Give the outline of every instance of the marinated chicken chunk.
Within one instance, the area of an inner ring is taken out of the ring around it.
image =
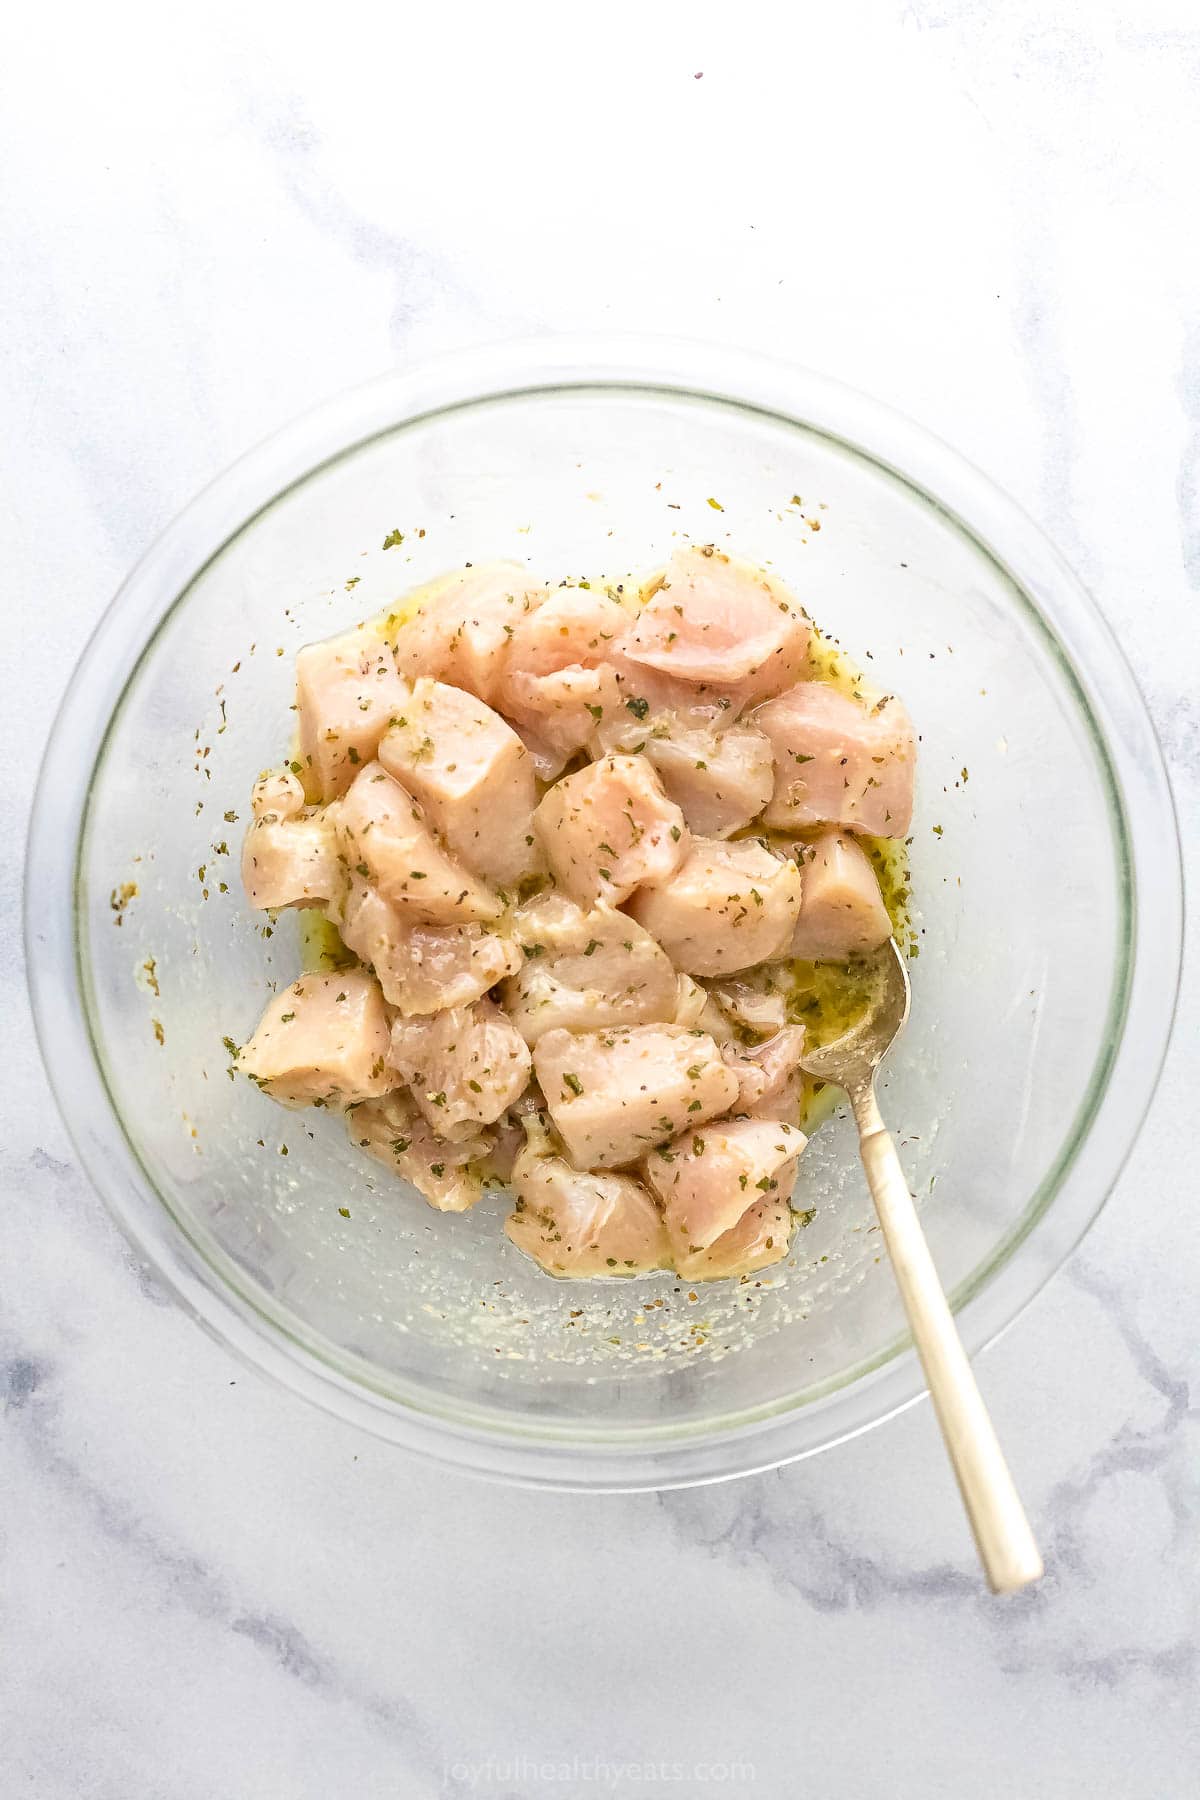
[[[630,617],[620,603],[601,591],[575,586],[564,586],[553,590],[537,609],[517,622],[512,636],[507,678],[517,669],[541,677],[571,666],[589,668],[605,664],[630,627]]]
[[[546,1031],[557,1028],[579,1031],[654,1021],[673,1022],[678,1007],[678,977],[666,953],[633,920],[606,907],[585,911],[561,894],[549,891],[518,909],[512,924],[526,957],[518,973],[504,985],[503,1004],[519,1032],[532,1047]]]
[[[643,752],[657,771],[668,797],[679,806],[690,830],[699,837],[726,838],[747,827],[758,817],[774,792],[774,761],[770,743],[762,732],[739,723],[725,731],[680,729],[675,735],[648,736]]]
[[[338,808],[336,825],[339,848],[347,869],[369,882],[390,905],[435,924],[490,920],[498,917],[503,909],[497,896],[449,856],[439,843],[418,802],[376,762],[363,767]]]
[[[533,583],[519,563],[496,562],[463,570],[433,585],[422,599],[415,614],[400,624],[395,635],[395,659],[400,671],[411,678],[430,677],[462,689],[494,706],[508,658],[510,641],[521,620],[543,603],[547,591]]]
[[[695,839],[681,865],[669,875],[639,889],[630,903],[629,912],[661,945],[679,969],[694,976],[716,976],[746,969],[781,955],[791,939],[799,911],[801,883],[798,868],[752,839],[730,843],[712,839]]]
[[[251,811],[255,821],[273,823],[284,822],[301,816],[306,811],[306,799],[303,785],[297,774],[288,768],[276,768],[264,772],[255,783],[251,791]]]
[[[389,1028],[383,997],[377,982],[363,971],[348,970],[304,976],[273,998],[254,1033],[238,1054],[238,1067],[270,1095],[288,1105],[351,1103],[388,1092],[397,1083],[388,1066]]]
[[[803,1076],[800,1063],[805,1041],[804,1027],[797,1025],[786,1025],[758,1045],[727,1044],[722,1047],[722,1056],[738,1079],[738,1097],[731,1110],[735,1115],[778,1120],[794,1125],[798,1122],[803,1094]]]
[[[824,824],[885,837],[904,837],[911,823],[916,743],[912,723],[900,700],[886,694],[873,701],[853,699],[821,681],[805,681],[757,709],[753,721],[771,740],[775,764],[775,788],[763,815],[766,825],[780,829],[802,829]]]
[[[449,1009],[430,1016],[396,1020],[392,1028],[389,1059],[399,1081],[408,1087],[415,1103],[432,1130],[448,1143],[475,1133],[481,1125],[490,1124],[521,1097],[529,1081],[531,1062],[528,1048],[505,1014],[486,998],[470,1006]]]
[[[557,1029],[545,1033],[534,1048],[534,1069],[555,1126],[576,1168],[616,1167],[629,1163],[690,1125],[699,1125],[727,1109],[737,1097],[737,1078],[723,1062],[716,1044],[704,1033],[674,1026],[644,1025],[639,1027],[575,1034]]]
[[[551,868],[560,885],[582,906],[619,905],[643,882],[668,880],[685,856],[691,842],[680,809],[668,800],[653,769],[641,757],[612,755],[558,781],[543,798],[533,818]]]
[[[700,1025],[709,1006],[709,996],[706,989],[687,975],[678,975],[677,980],[675,1009],[672,1022],[687,1029]]]
[[[503,888],[518,882],[537,867],[539,852],[531,821],[538,798],[533,763],[521,739],[502,717],[473,695],[440,682],[418,678],[402,713],[393,718],[379,743],[378,761],[420,804],[445,845],[467,870]]]
[[[640,754],[653,739],[677,738],[693,732],[708,735],[730,727],[738,714],[728,696],[677,679],[627,657],[623,639],[611,652],[608,663],[616,678],[615,703],[604,706],[596,720],[590,748],[595,756],[617,752]]]
[[[500,707],[521,729],[532,731],[561,763],[587,744],[599,719],[620,704],[617,676],[609,661],[612,649],[628,629],[629,619],[620,605],[601,592],[567,587],[555,590],[541,606],[516,624],[500,691]]]
[[[439,1211],[460,1212],[467,1210],[481,1198],[494,1148],[492,1134],[483,1130],[451,1144],[435,1134],[407,1095],[396,1091],[351,1109],[346,1116],[347,1131],[352,1142],[369,1153],[418,1190],[430,1205]]]
[[[630,660],[729,697],[737,707],[780,692],[798,680],[806,665],[810,630],[802,610],[782,586],[762,570],[740,562],[711,546],[676,551],[658,588],[644,606],[622,647]]]
[[[516,1156],[512,1179],[517,1204],[504,1225],[509,1239],[549,1273],[561,1276],[628,1276],[668,1265],[669,1248],[659,1207],[643,1185],[628,1175],[577,1170],[559,1156],[549,1155],[529,1145]]]
[[[251,906],[265,910],[321,905],[337,891],[341,875],[335,831],[330,809],[305,809],[301,814],[280,818],[268,812],[252,820],[243,842],[241,870],[244,889]]]
[[[327,802],[346,792],[358,768],[371,761],[390,717],[402,709],[409,692],[398,671],[392,651],[373,626],[362,625],[339,637],[300,649],[296,661],[296,702],[301,766],[305,787],[315,801]]]
[[[393,907],[357,873],[352,873],[338,899],[327,910],[347,947],[376,973],[386,1001],[408,1017],[471,1004],[520,967],[524,956],[512,939],[489,932],[476,923],[435,925],[414,917],[409,909]]]
[[[755,970],[745,976],[733,977],[712,983],[709,990],[718,1007],[741,1030],[761,1035],[779,1031],[787,1022],[788,996],[785,983],[776,967]]]
[[[788,1253],[794,1220],[788,1199],[781,1194],[773,1194],[755,1202],[742,1216],[738,1223],[707,1248],[693,1255],[678,1254],[674,1264],[679,1275],[691,1282],[738,1278],[779,1263]]]
[[[880,947],[892,934],[892,927],[872,864],[860,845],[846,834],[830,830],[796,851],[803,882],[800,910],[790,954],[799,959],[842,962]]]
[[[781,1203],[786,1214],[797,1161],[807,1142],[803,1133],[781,1122],[748,1119],[719,1121],[700,1131],[689,1132],[646,1158],[644,1166],[648,1182],[662,1203],[664,1223],[674,1251],[674,1264],[680,1273],[693,1273],[696,1258],[712,1250],[739,1226],[748,1208],[764,1200]],[[788,1238],[784,1231],[778,1241],[760,1247],[776,1252],[754,1266],[779,1259],[786,1253]],[[745,1245],[736,1245],[738,1261],[744,1260]]]

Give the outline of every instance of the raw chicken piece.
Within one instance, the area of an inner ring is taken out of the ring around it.
[[[703,1032],[664,1025],[644,1025],[627,1029],[573,1035],[558,1029],[543,1034],[534,1050],[534,1068],[554,1122],[575,1165],[581,1169],[616,1166],[635,1160],[651,1147],[726,1110],[737,1097],[737,1078],[722,1062],[715,1042]]]
[[[433,585],[416,615],[402,624],[396,635],[396,662],[405,675],[433,677],[462,689],[495,706],[511,639],[521,619],[542,604],[547,592],[534,584],[518,562],[497,562],[464,570]]]
[[[324,802],[340,796],[349,787],[357,768],[371,761],[390,716],[402,710],[409,690],[397,671],[393,652],[372,625],[363,625],[339,637],[302,648],[296,658],[297,715],[303,780],[313,799]]]
[[[389,904],[436,924],[496,919],[503,909],[496,896],[447,855],[435,838],[417,801],[376,762],[362,768],[338,809],[337,827],[339,847],[348,868],[372,884]]]
[[[631,660],[625,655],[624,640],[610,652],[609,663],[617,682],[616,705],[606,705],[596,722],[590,745],[593,754],[640,752],[653,737],[677,737],[690,732],[710,733],[722,729],[736,717],[734,703],[725,695],[707,691]]]
[[[728,979],[712,985],[710,991],[716,1003],[736,1027],[759,1034],[777,1032],[787,1023],[787,994],[777,979],[778,971],[757,970],[744,977]]]
[[[550,779],[557,775],[567,760],[590,741],[598,720],[619,704],[617,675],[606,663],[612,645],[625,634],[629,618],[619,605],[603,593],[581,588],[560,588],[515,626],[500,685],[498,705],[520,730],[533,733],[545,749]]]
[[[736,1034],[728,1016],[718,1005],[707,990],[702,989],[705,995],[705,1003],[698,1017],[694,1023],[721,1046],[736,1042]]]
[[[856,700],[819,681],[805,681],[755,711],[754,721],[771,739],[775,761],[775,790],[763,816],[766,825],[784,829],[829,824],[879,836],[904,837],[911,822],[916,742],[908,712],[896,697],[884,695],[873,701]]]
[[[739,1094],[732,1111],[738,1115],[796,1123],[803,1094],[803,1076],[800,1066],[805,1036],[802,1025],[785,1026],[763,1043],[752,1047],[731,1044],[722,1048],[723,1058],[738,1078]]]
[[[618,706],[620,698],[617,675],[609,666],[591,669],[570,667],[538,677],[517,669],[509,677],[506,693],[506,710],[518,728],[535,733],[549,754],[552,777],[557,775],[568,760],[589,743],[598,720]]]
[[[238,1053],[238,1067],[274,1098],[293,1106],[332,1102],[351,1103],[388,1092],[397,1083],[388,1066],[389,1028],[382,994],[376,980],[361,970],[305,975],[271,1000],[253,1036]]]
[[[334,894],[342,878],[331,808],[314,808],[282,819],[268,811],[253,820],[243,842],[241,869],[244,888],[251,907],[273,910],[293,906],[317,906]]]
[[[286,767],[267,771],[259,776],[251,791],[251,808],[254,819],[278,822],[298,817],[305,811],[306,802],[303,785],[297,774]]]
[[[710,1247],[692,1256],[681,1256],[674,1262],[679,1275],[692,1282],[742,1277],[781,1261],[788,1252],[794,1219],[787,1199],[771,1194],[755,1202],[742,1216],[737,1225],[717,1239]]]
[[[510,940],[485,931],[477,924],[432,925],[390,906],[359,874],[351,873],[347,889],[328,910],[348,948],[375,971],[386,1000],[406,1016],[432,1013],[446,1008],[469,1005],[522,965],[522,951]]]
[[[676,1002],[673,1023],[686,1028],[699,1027],[709,1005],[709,997],[706,989],[686,975],[678,975],[677,980]]]
[[[546,1030],[561,1028],[577,1031],[655,1021],[672,1022],[677,1004],[678,978],[667,956],[647,933],[625,915],[602,907],[586,913],[560,893],[548,892],[518,910],[513,925],[527,956],[522,968],[504,987],[504,1005],[517,1029],[532,1047]]]
[[[620,604],[602,592],[576,587],[565,587],[554,590],[535,611],[523,617],[515,624],[504,684],[516,669],[538,678],[569,667],[595,668],[609,661],[614,646],[624,637],[631,620]]]
[[[488,1130],[493,1141],[487,1157],[485,1180],[505,1186],[511,1185],[516,1158],[529,1140],[523,1122],[525,1118],[537,1112],[540,1100],[531,1092],[507,1110]]]
[[[697,835],[723,839],[751,824],[769,801],[774,789],[774,762],[769,740],[754,727],[738,724],[723,732],[692,730],[664,736],[649,735],[643,752],[658,772],[668,797],[680,807],[690,829]]]
[[[518,1203],[504,1224],[509,1239],[550,1274],[580,1276],[632,1275],[668,1265],[669,1250],[659,1208],[642,1184],[628,1176],[575,1170],[562,1158],[544,1155],[530,1145],[518,1154],[512,1175]]]
[[[345,1120],[351,1141],[375,1157],[417,1189],[431,1206],[440,1211],[461,1212],[473,1205],[482,1197],[485,1171],[493,1152],[492,1134],[484,1131],[450,1144],[436,1137],[407,1095],[396,1092],[349,1110]]]
[[[697,838],[686,859],[667,879],[657,877],[654,885],[640,888],[630,904],[630,914],[660,942],[677,967],[694,976],[713,976],[735,972],[780,955],[791,941],[799,909],[801,886],[799,870],[752,839],[733,843]]]
[[[557,880],[582,906],[593,906],[601,901],[613,907],[626,899],[642,881],[665,881],[678,867],[689,847],[690,839],[680,809],[668,800],[656,775],[642,757],[612,755],[560,780],[544,797],[535,815],[535,825]]]
[[[675,1265],[681,1274],[691,1274],[695,1259],[737,1228],[748,1208],[763,1200],[786,1203],[793,1187],[796,1161],[808,1142],[803,1133],[783,1123],[753,1119],[718,1121],[701,1132],[690,1132],[645,1159],[646,1178],[662,1202],[665,1227],[674,1252]],[[779,1243],[763,1247],[777,1252],[763,1260],[777,1260],[787,1250],[787,1233]]]
[[[532,761],[519,737],[499,715],[472,694],[423,677],[414,682],[409,702],[384,733],[378,748],[378,761],[418,800],[451,852],[472,872],[504,887],[533,871],[540,858],[531,823],[538,794]]]
[[[737,707],[780,692],[798,679],[808,659],[809,626],[799,607],[784,587],[762,571],[709,547],[677,550],[659,587],[647,601],[622,649],[631,660],[729,697]]]
[[[521,739],[530,757],[537,779],[547,784],[557,779],[570,758],[571,752],[560,750],[546,735],[535,728],[518,720],[511,720],[513,728]]]
[[[390,1061],[436,1136],[453,1141],[472,1134],[482,1124],[490,1124],[523,1095],[532,1067],[529,1050],[504,1013],[486,998],[468,1007],[453,1008],[427,1017],[397,1020],[392,1027]]]
[[[797,850],[803,883],[800,911],[790,955],[807,960],[847,961],[852,956],[876,949],[892,935],[891,923],[871,861],[855,839],[832,830]]]

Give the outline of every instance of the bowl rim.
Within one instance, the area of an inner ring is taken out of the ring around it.
[[[955,450],[901,414],[819,373],[730,347],[648,337],[555,337],[490,344],[442,356],[341,393],[283,427],[220,475],[175,518],[122,584],[83,650],[50,730],[32,808],[26,864],[25,937],[35,1029],[55,1100],[88,1175],[133,1247],[153,1264],[194,1318],[249,1365],[375,1434],[463,1470],[530,1485],[608,1491],[688,1485],[771,1468],[844,1441],[917,1401],[925,1390],[915,1355],[899,1338],[832,1391],[803,1401],[797,1395],[743,1417],[674,1434],[660,1427],[628,1440],[541,1434],[381,1393],[316,1352],[229,1284],[173,1215],[144,1170],[111,1101],[87,1022],[75,893],[92,782],[125,692],[159,627],[225,545],[293,486],[376,438],[462,406],[567,389],[654,390],[764,413],[839,442],[901,481],[977,543],[1026,600],[1074,689],[1109,780],[1116,841],[1126,852],[1117,876],[1128,919],[1127,957],[1114,988],[1107,1054],[1100,1057],[1073,1136],[1013,1229],[951,1297],[968,1354],[990,1344],[1028,1305],[1091,1225],[1120,1173],[1149,1106],[1168,1044],[1179,981],[1183,912],[1181,855],[1169,781],[1152,722],[1115,638],[1080,580],[1024,511]],[[70,878],[64,879],[64,845],[70,845]],[[1104,1106],[1116,1086],[1123,1106]]]

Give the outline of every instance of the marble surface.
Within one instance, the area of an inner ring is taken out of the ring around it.
[[[136,1265],[77,1167],[31,1046],[19,948],[19,843],[41,739],[80,643],[128,565],[198,486],[283,419],[346,384],[439,348],[522,331],[635,326],[760,345],[871,389],[941,433],[1016,493],[1079,567],[1126,644],[1165,742],[1188,846],[1200,828],[1200,238],[1195,229],[1200,31],[1185,0],[1118,6],[919,0],[816,6],[247,7],[218,1],[188,15],[153,6],[19,8],[0,68],[0,523],[6,628],[0,1028],[5,1070],[0,1148],[0,1793],[52,1800],[329,1800],[660,1791],[839,1800],[1097,1796],[1165,1800],[1197,1792],[1200,1666],[1198,1241],[1192,1218],[1197,996],[1194,966],[1159,1099],[1128,1170],[1088,1242],[981,1369],[1050,1568],[1037,1592],[1000,1604],[983,1596],[927,1406],[806,1466],[711,1490],[596,1500],[495,1490],[403,1458],[263,1384],[200,1333]]]

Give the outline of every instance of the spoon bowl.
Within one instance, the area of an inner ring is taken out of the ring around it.
[[[848,1032],[826,1044],[806,1050],[801,1060],[801,1068],[811,1076],[844,1089],[853,1098],[854,1092],[873,1081],[876,1072],[908,1021],[911,993],[905,958],[893,938],[855,966],[855,973],[865,976],[870,999],[864,1014]]]

